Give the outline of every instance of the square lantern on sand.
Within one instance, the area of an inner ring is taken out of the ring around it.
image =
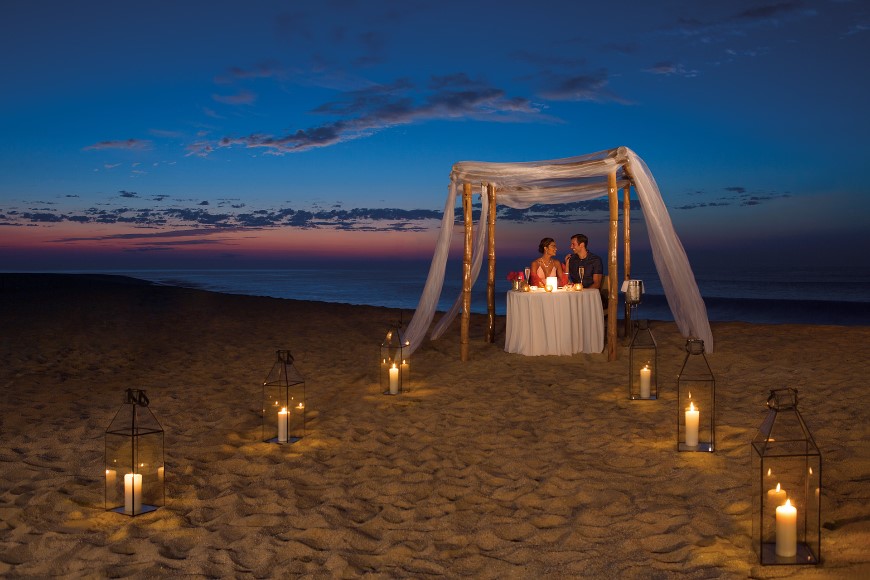
[[[657,400],[657,345],[647,320],[639,320],[629,347],[629,398],[633,400]]]
[[[686,356],[677,380],[677,403],[678,451],[714,451],[715,417],[715,379],[706,358],[703,339],[689,338],[685,346]]]
[[[294,365],[294,358],[289,350],[277,350],[275,362],[263,383],[263,441],[281,444],[298,442],[305,434],[305,381]]]
[[[763,565],[817,564],[820,560],[821,492],[821,454],[797,407],[797,390],[790,388],[771,390],[767,403],[769,411],[752,442],[753,510],[753,544]]]
[[[409,373],[410,367],[410,343],[405,339],[401,323],[392,327],[388,330],[380,348],[379,370],[380,384],[384,394],[396,395],[404,391],[410,391],[411,386]]]
[[[105,470],[104,501],[105,509],[130,516],[136,516],[153,511],[165,504],[164,431],[149,407],[149,400],[144,390],[128,389],[125,395],[125,402],[116,413],[105,433]]]

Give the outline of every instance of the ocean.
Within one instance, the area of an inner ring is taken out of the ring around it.
[[[97,273],[125,275],[161,284],[195,288],[224,293],[377,306],[406,310],[405,320],[409,320],[419,301],[429,270],[428,260],[385,263],[373,262],[343,264],[340,271],[322,266],[296,265],[282,269],[176,269],[67,271],[71,273]],[[821,276],[810,271],[791,268],[776,272],[764,271],[705,270],[695,267],[695,275],[711,321],[741,321],[759,323],[827,324],[853,326],[870,326],[870,266],[858,270],[834,271]],[[658,320],[674,320],[654,269],[640,270],[634,268],[633,277],[644,281],[645,293],[634,318]],[[449,261],[438,310],[450,309],[461,289],[461,261]],[[505,314],[507,292],[510,284],[506,278],[509,269],[521,270],[525,263],[503,260],[498,263],[496,282],[496,314]],[[472,312],[486,313],[485,267],[472,293]]]

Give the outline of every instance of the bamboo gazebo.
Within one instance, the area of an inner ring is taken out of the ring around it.
[[[432,321],[441,290],[453,223],[457,195],[461,185],[464,231],[463,288],[453,307],[433,328],[430,335],[433,340],[439,337],[461,309],[460,358],[467,361],[472,287],[480,271],[484,255],[488,256],[487,279],[487,319],[486,340],[494,343],[495,299],[495,228],[497,203],[521,210],[535,204],[560,204],[608,196],[610,219],[607,265],[610,282],[606,333],[608,361],[617,358],[617,283],[619,191],[623,192],[624,279],[630,279],[630,190],[635,188],[647,225],[654,261],[671,310],[681,334],[703,339],[708,352],[712,352],[713,340],[706,311],[684,249],[675,232],[655,181],[643,160],[625,146],[582,156],[546,161],[511,163],[459,162],[452,167],[450,191],[442,220],[441,232],[421,299],[405,334],[413,352],[422,341]],[[476,238],[473,231],[472,206],[474,191],[479,186],[481,210]]]

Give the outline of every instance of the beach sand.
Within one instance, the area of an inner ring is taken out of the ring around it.
[[[151,285],[120,277],[4,274],[0,276],[0,571],[4,577],[267,577],[684,578],[869,578],[870,572],[870,407],[867,396],[870,327],[852,327],[713,323],[716,352],[707,356],[717,380],[716,453],[676,452],[676,376],[683,361],[685,340],[672,322],[651,322],[658,343],[659,401],[627,400],[628,348],[612,363],[603,354],[529,358],[504,352],[504,317],[497,318],[495,345],[483,342],[485,316],[473,316],[469,362],[460,362],[458,321],[441,340],[424,342],[411,361],[412,392],[393,397],[382,395],[377,375],[378,347],[400,312],[390,309],[230,295]],[[760,566],[752,548],[751,441],[765,415],[770,388],[797,387],[801,411],[823,454],[822,563],[817,566]],[[152,513],[132,518],[103,510],[104,434],[128,388],[145,389],[165,432],[167,505]],[[290,349],[306,381],[307,433],[297,444],[280,446],[261,442],[261,385],[279,349]]]

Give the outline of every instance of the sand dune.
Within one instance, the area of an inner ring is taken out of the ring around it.
[[[378,346],[398,310],[229,295],[150,285],[119,277],[0,274],[0,574],[9,577],[85,576],[102,577],[202,576],[207,577],[742,578],[870,578],[870,407],[867,403],[867,362],[870,358],[870,328],[714,323],[717,351],[708,357],[717,379],[717,452],[710,454],[676,452],[675,379],[683,359],[684,339],[670,321],[651,323],[659,345],[659,401],[632,402],[626,398],[627,350],[612,364],[602,355],[526,357],[504,353],[504,318],[498,318],[496,344],[483,343],[483,317],[474,317],[470,362],[459,362],[458,327],[416,351],[412,363],[412,392],[396,397],[382,396],[376,373]],[[768,390],[788,386],[800,389],[800,408],[824,455],[822,565],[762,568],[751,549],[750,442],[764,415]],[[167,507],[133,519],[103,510],[104,432],[128,387],[145,389],[166,433]],[[261,442],[261,383],[279,349],[291,349],[306,380],[307,436],[297,444],[281,446]]]

